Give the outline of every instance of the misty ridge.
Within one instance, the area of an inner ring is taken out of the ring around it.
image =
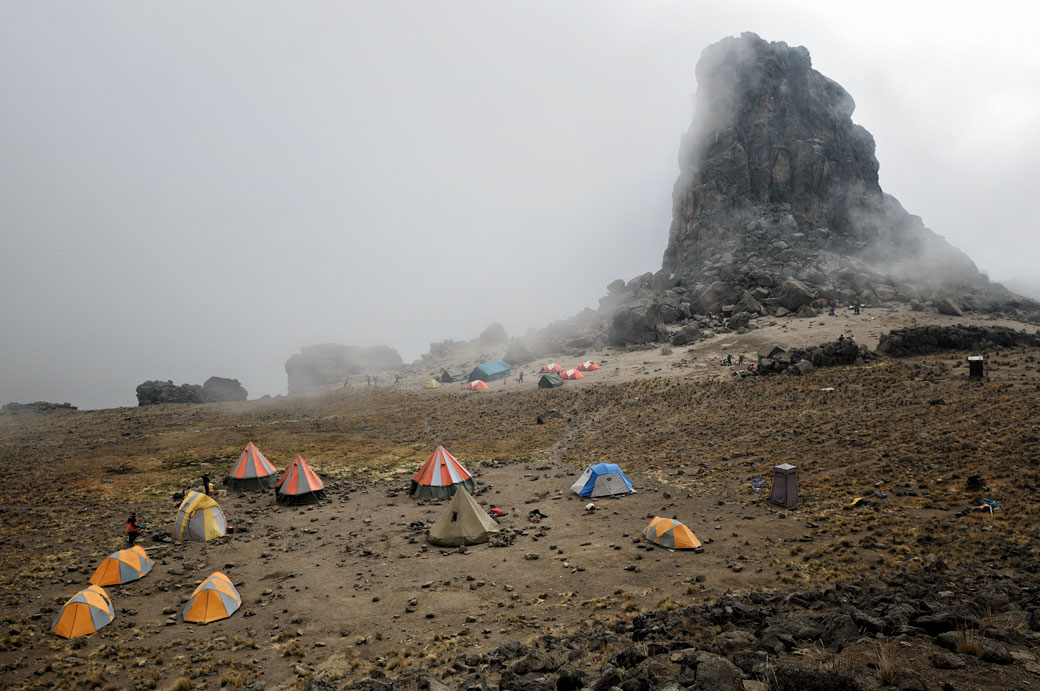
[[[880,188],[874,136],[851,119],[857,104],[843,86],[814,69],[808,49],[764,40],[750,32],[707,46],[697,64],[692,122],[681,138],[678,155],[679,172],[672,189],[672,215],[665,248],[660,269],[610,283],[597,307],[525,332],[490,341],[482,334],[471,341],[442,341],[408,365],[398,352],[401,327],[390,331],[363,326],[363,318],[338,330],[353,334],[346,345],[305,340],[325,329],[315,328],[295,341],[301,352],[293,354],[292,335],[279,334],[288,394],[340,386],[377,372],[425,373],[443,365],[473,364],[482,359],[504,358],[516,367],[552,354],[578,354],[595,347],[632,348],[654,343],[687,343],[709,335],[708,317],[725,312],[734,328],[755,329],[758,319],[804,314],[821,300],[877,306],[898,303],[953,315],[974,312],[1031,320],[1040,314],[1036,303],[989,281],[971,260]],[[158,378],[145,381],[137,402],[235,400],[204,395],[198,385]],[[229,355],[192,380],[214,375],[237,383],[236,359]],[[367,290],[395,291],[394,271],[405,271],[380,254],[372,261],[385,266],[380,288],[370,283]],[[425,341],[421,333],[409,333],[406,351]],[[363,246],[351,260],[369,262]],[[434,213],[432,222],[450,222],[450,217]],[[454,296],[444,296],[441,307],[448,309]],[[472,324],[471,335],[490,322]],[[460,272],[455,265],[431,270]],[[159,367],[151,368],[155,375],[170,376]],[[532,272],[553,270],[548,262]],[[275,342],[261,336],[253,344]],[[256,347],[243,337],[242,348]],[[420,194],[415,203],[430,203]],[[245,315],[236,316],[249,329]],[[170,369],[186,367],[171,361]]]

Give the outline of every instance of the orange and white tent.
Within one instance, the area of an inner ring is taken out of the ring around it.
[[[701,547],[701,542],[689,528],[677,520],[654,516],[644,533],[645,538],[649,541],[671,550],[682,549],[695,549]]]
[[[584,374],[576,369],[571,369],[562,372],[558,375],[562,378],[560,379],[568,380],[579,379],[584,378]]]
[[[182,613],[183,620],[187,622],[206,623],[229,617],[241,606],[241,597],[234,585],[226,575],[219,571],[213,573],[196,588],[188,600]]]
[[[541,369],[541,373],[557,373],[563,371],[563,367],[557,363],[553,362],[554,363],[545,364]]]
[[[471,492],[475,489],[475,483],[470,473],[442,446],[438,446],[413,478],[409,494],[414,497],[421,499],[444,498],[453,496],[459,487],[464,487]]]
[[[575,369],[582,372],[599,370],[600,366],[596,362],[592,361],[586,361],[579,364]]]
[[[136,545],[129,549],[120,550],[107,556],[97,568],[88,581],[92,584],[101,586],[114,585],[119,585],[142,578],[151,571],[154,563],[147,555],[143,547]]]
[[[52,623],[50,631],[56,635],[66,638],[71,638],[96,632],[114,619],[114,610],[110,597],[100,585],[91,585],[69,599],[63,606]]]
[[[276,500],[281,503],[294,504],[303,504],[315,502],[325,497],[323,481],[310,467],[302,456],[297,454],[278,482],[275,487]]]
[[[252,490],[268,488],[274,486],[277,480],[277,468],[272,464],[268,460],[253,443],[249,442],[224,482],[232,489],[241,490]]]
[[[466,390],[474,390],[479,391],[488,390],[489,388],[488,384],[481,380],[474,380],[469,382],[466,386]]]

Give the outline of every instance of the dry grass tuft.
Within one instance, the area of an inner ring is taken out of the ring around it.
[[[895,676],[895,671],[893,649],[890,643],[886,642],[876,642],[874,646],[875,659],[878,678],[885,683],[893,683]]]
[[[956,652],[960,654],[971,655],[977,657],[981,657],[983,650],[983,644],[982,637],[976,629],[966,629],[961,632],[961,637],[956,646]]]

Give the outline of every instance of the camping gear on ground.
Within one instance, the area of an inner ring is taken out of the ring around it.
[[[580,372],[594,372],[599,369],[599,365],[591,360],[587,360],[574,368]]]
[[[442,446],[438,446],[412,479],[409,495],[419,499],[446,498],[452,496],[460,486],[471,492],[475,489],[475,483],[470,473]]]
[[[581,496],[592,498],[630,494],[635,492],[632,484],[622,471],[617,464],[601,463],[588,467],[578,479],[569,488]]]
[[[175,540],[196,540],[205,541],[226,535],[228,531],[226,519],[219,505],[213,498],[196,491],[188,491],[178,510],[173,527],[172,534]]]
[[[91,585],[76,594],[64,604],[53,621],[50,631],[56,635],[66,638],[71,638],[92,633],[114,620],[114,608],[106,591],[100,585]]]
[[[427,380],[423,385],[423,389],[432,389],[440,387],[440,382],[432,378]]]
[[[697,549],[701,547],[702,543],[686,525],[676,520],[655,516],[650,522],[644,533],[645,538],[649,541],[671,550],[682,549]]]
[[[182,611],[182,619],[187,622],[206,623],[229,617],[241,606],[241,598],[237,590],[228,577],[218,570],[206,578],[193,592]]]
[[[557,373],[562,372],[564,368],[557,363],[554,362],[543,365],[541,369],[541,373]]]
[[[131,548],[117,551],[107,556],[96,569],[88,581],[92,584],[103,586],[124,584],[141,578],[150,572],[154,564],[141,546],[137,545]]]
[[[509,376],[511,372],[511,366],[503,360],[495,360],[478,364],[470,374],[468,378],[471,381],[476,380],[480,380],[484,382],[494,381]]]
[[[565,385],[563,380],[557,373],[549,373],[541,376],[539,380],[538,387],[543,389],[550,388],[554,388]]]
[[[442,372],[438,380],[443,383],[450,383],[462,381],[466,379],[466,375],[461,369],[455,368],[445,368]]]
[[[294,505],[314,503],[325,497],[322,480],[310,467],[301,455],[297,454],[292,462],[282,475],[275,487],[276,502]]]
[[[583,373],[575,369],[572,369],[561,372],[559,375],[562,379],[567,380],[571,380],[585,378]]]
[[[969,378],[984,378],[984,358],[981,356],[970,356],[967,358],[969,365]]]
[[[586,513],[591,513],[595,511],[596,506],[594,503],[590,502],[591,503],[586,504],[584,508]]]
[[[543,513],[537,508],[530,511],[528,515],[528,520],[534,522],[539,522],[543,518],[548,518],[548,515]]]
[[[272,464],[266,458],[253,443],[249,442],[224,482],[231,489],[240,490],[255,490],[269,488],[276,484],[278,469]]]
[[[468,383],[465,388],[467,390],[472,390],[479,391],[488,390],[488,385],[484,381],[480,380],[473,380]]]
[[[752,487],[750,488],[756,493],[760,492],[763,488],[765,482],[763,478],[756,478],[751,480]]]
[[[796,467],[790,464],[784,463],[774,467],[774,474],[770,501],[786,508],[793,508],[799,503],[798,494],[798,484],[796,472]]]
[[[455,546],[477,544],[488,541],[491,534],[496,534],[500,532],[498,525],[480,506],[465,488],[457,492],[431,527],[427,539],[432,544],[440,546]]]
[[[497,518],[504,516],[505,512],[501,508],[493,506],[488,512],[492,517]]]

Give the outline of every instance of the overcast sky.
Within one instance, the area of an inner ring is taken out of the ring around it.
[[[996,279],[1036,278],[1040,248],[1035,217],[1040,155],[1040,42],[1036,41],[1037,11],[1028,3],[633,2],[257,2],[65,2],[0,0],[0,401],[66,400],[85,408],[136,405],[135,386],[148,378],[200,383],[212,375],[239,378],[252,397],[285,392],[284,361],[306,343],[390,344],[412,361],[434,340],[472,338],[494,320],[516,335],[596,305],[609,281],[658,270],[667,239],[680,134],[689,127],[697,58],[707,44],[745,31],[810,49],[815,68],[843,85],[858,103],[853,118],[876,137],[882,187]]]

